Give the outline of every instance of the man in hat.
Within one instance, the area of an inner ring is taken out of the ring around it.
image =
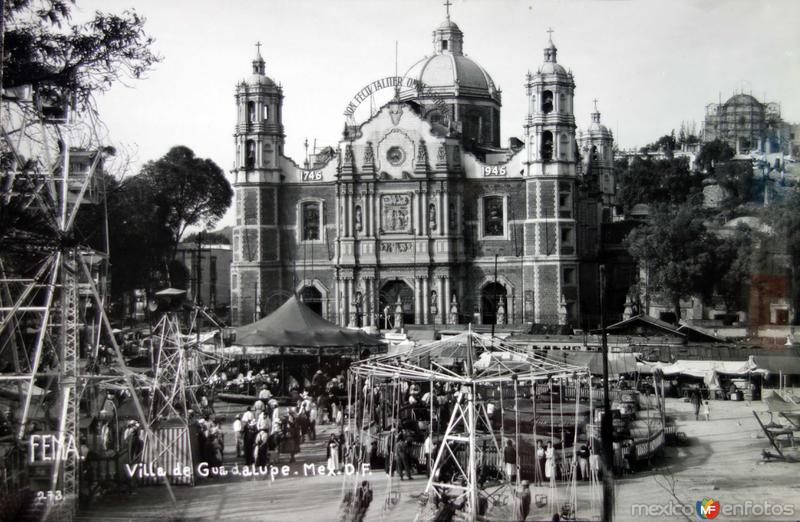
[[[324,392],[326,384],[324,375],[321,370],[317,370],[312,378],[312,392],[315,397],[318,397]]]

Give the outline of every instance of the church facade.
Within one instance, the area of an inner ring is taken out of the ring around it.
[[[282,88],[265,74],[265,63],[259,52],[254,61],[252,75],[236,86],[237,121],[234,178],[236,220],[232,238],[231,315],[233,324],[245,324],[266,315],[295,293],[325,318],[342,325],[387,327],[403,324],[508,323],[581,324],[596,302],[599,227],[610,199],[611,148],[614,140],[594,112],[592,127],[578,138],[573,110],[574,76],[557,62],[557,48],[549,41],[539,70],[525,77],[529,113],[522,115],[524,140],[511,140],[510,148],[500,148],[501,94],[485,69],[463,54],[463,32],[448,18],[434,30],[434,54],[411,67],[397,86],[394,98],[361,125],[346,125],[342,141],[302,166],[283,155]]]

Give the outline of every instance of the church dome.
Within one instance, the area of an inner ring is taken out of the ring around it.
[[[257,53],[252,62],[252,73],[245,81],[246,85],[254,86],[275,87],[276,85],[274,81],[265,75],[265,62],[260,53],[260,42],[257,46]]]
[[[448,53],[443,53],[424,58],[412,66],[406,73],[404,77],[416,80],[423,89],[429,88],[438,94],[481,95],[493,97],[496,90],[495,84],[486,70],[467,56]],[[455,92],[458,87],[458,93]]]
[[[553,74],[560,75],[569,76],[570,74],[564,67],[557,63],[557,49],[550,37],[547,47],[544,48],[544,63],[539,67],[538,74],[547,75]]]
[[[448,17],[447,19],[440,24],[437,28],[438,29],[443,29],[456,30],[460,32],[461,32],[460,29],[456,23],[451,21]]]
[[[401,99],[409,99],[417,97],[419,93],[452,96],[469,96],[489,98],[499,101],[499,94],[491,77],[483,67],[462,52],[463,42],[463,34],[457,25],[448,18],[433,31],[435,54],[417,61],[405,74],[405,78],[414,81],[416,85],[411,87],[406,86],[401,93]]]
[[[559,64],[555,62],[546,62],[540,67],[539,72],[542,74],[568,74],[564,67]]]
[[[596,137],[611,138],[612,134],[610,130],[606,126],[601,123],[599,110],[597,109],[596,100],[595,101],[595,110],[591,115],[592,120],[591,123],[587,129],[587,133],[592,137]]]

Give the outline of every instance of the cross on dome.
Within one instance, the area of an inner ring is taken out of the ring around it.
[[[253,74],[260,75],[265,75],[265,63],[263,58],[260,53],[261,42],[257,41],[255,45],[257,49],[257,53],[255,57],[252,62]]]
[[[452,4],[450,1],[451,0],[446,0],[443,4],[446,8],[446,17],[448,21],[450,18],[450,13],[449,9]]]
[[[552,42],[552,34],[554,31],[553,29],[549,27],[546,32],[548,32],[549,36],[549,40],[551,44]]]
[[[593,98],[594,107],[594,111],[591,115],[592,122],[595,123],[599,123],[600,121],[600,114],[597,105],[598,100],[595,98],[594,100]]]

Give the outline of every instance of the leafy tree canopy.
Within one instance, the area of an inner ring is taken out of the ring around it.
[[[688,160],[684,158],[658,159],[635,157],[628,164],[618,163],[616,167],[619,183],[618,199],[627,213],[637,203],[644,203],[649,205],[676,204],[685,202],[693,195],[702,191],[701,179],[690,171]]]
[[[146,163],[139,175],[152,187],[154,204],[163,215],[165,225],[172,235],[172,257],[187,227],[201,223],[208,227],[212,226],[224,215],[232,201],[233,191],[222,170],[211,160],[196,157],[192,150],[184,146],[174,146],[162,158]]]
[[[715,167],[719,163],[729,161],[735,156],[735,150],[726,142],[718,139],[706,143],[702,145],[695,160],[697,165],[702,171],[713,172]]]
[[[673,305],[676,318],[680,319],[680,300],[697,294],[708,300],[713,295],[715,263],[714,255],[719,240],[712,234],[707,231],[704,221],[704,212],[701,206],[687,202],[673,205],[658,205],[653,208],[650,222],[633,230],[626,239],[626,245],[630,253],[647,273],[649,290],[659,293]]]
[[[65,100],[72,97],[80,107],[90,107],[93,93],[106,91],[114,82],[127,78],[140,79],[160,59],[151,49],[154,40],[144,32],[144,19],[131,9],[118,14],[109,14],[97,11],[87,23],[71,24],[71,9],[74,2],[65,0],[5,0],[3,14],[4,18],[2,80],[5,88],[31,85],[35,91],[50,98]]]

